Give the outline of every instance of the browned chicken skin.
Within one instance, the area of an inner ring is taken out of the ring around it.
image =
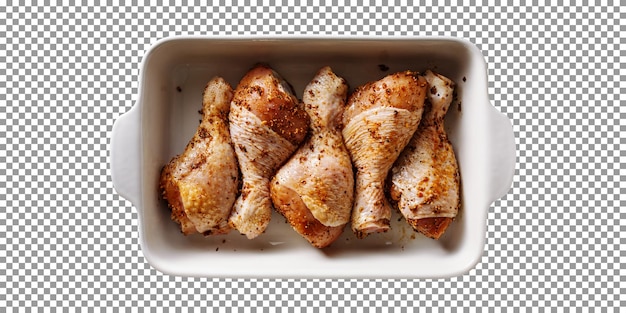
[[[444,76],[427,71],[425,76],[429,84],[428,99],[431,105],[425,114],[419,127],[405,150],[398,159],[392,170],[390,193],[392,199],[396,201],[400,211],[415,230],[420,232],[429,237],[437,239],[443,234],[452,220],[457,214],[460,204],[460,177],[458,167],[452,146],[444,129],[444,117],[453,98],[454,83]]]
[[[307,113],[304,111],[297,98],[293,93],[291,86],[277,73],[267,66],[263,65],[258,65],[247,73],[242,79],[236,89],[233,101],[233,106],[244,108],[252,113],[265,125],[285,139],[295,145],[299,145],[304,139],[307,134],[309,119]]]
[[[341,134],[341,118],[345,104],[348,86],[343,79],[335,75],[329,67],[323,67],[305,89],[303,99],[306,111],[311,119],[311,133],[307,140],[277,173],[270,184],[272,200],[276,209],[284,216],[294,229],[314,246],[320,248],[326,247],[339,237],[350,218],[353,198],[354,180],[351,162]]]
[[[394,162],[406,145],[417,128],[421,118],[428,84],[423,77],[413,72],[407,71],[389,75],[378,81],[369,83],[358,88],[351,96],[343,116],[343,135],[353,163],[356,169],[356,192],[352,215],[352,229],[360,239],[371,233],[388,231],[391,214],[390,206],[384,194],[384,186],[387,175]]]
[[[239,170],[230,138],[228,127],[227,118],[233,93],[231,86],[221,78],[216,77],[208,83],[203,94],[202,120],[194,136],[188,144],[182,154],[172,159],[162,170],[160,182],[160,188],[172,211],[171,216],[173,220],[179,223],[184,234],[191,234],[197,232],[208,234],[220,234],[227,233],[230,229],[227,222],[237,194]]]
[[[277,73],[267,66],[259,65],[249,71],[242,79],[236,89],[232,102],[230,116],[230,130],[243,178],[242,193],[235,203],[229,222],[235,228],[250,239],[254,238],[264,232],[271,218],[272,206],[270,196],[269,180],[281,164],[285,162],[307,135],[309,118],[297,99],[293,94],[291,88]]]

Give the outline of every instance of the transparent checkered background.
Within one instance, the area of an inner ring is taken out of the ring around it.
[[[165,0],[164,6],[129,6],[107,0],[107,6],[58,6],[53,3],[37,6],[29,1],[20,7],[16,0],[0,8],[0,307],[49,309],[54,307],[81,308],[149,307],[158,312],[168,307],[230,307],[246,312],[255,307],[308,307],[310,312],[330,306],[353,307],[352,313],[375,307],[383,312],[395,307],[457,309],[470,312],[503,307],[569,312],[571,307],[619,309],[626,306],[626,148],[626,22],[626,7],[597,5],[582,7],[560,1],[558,6],[519,7],[512,0],[503,5],[464,6],[454,1],[409,6],[405,0],[393,2],[296,1],[302,6],[290,7],[280,2],[271,6],[249,1],[233,3],[223,0],[213,4],[199,3],[187,8]],[[468,38],[483,51],[489,67],[489,91],[494,105],[513,121],[518,151],[517,171],[510,194],[493,204],[488,215],[487,241],[482,260],[467,276],[438,280],[252,280],[184,278],[164,275],[147,265],[139,246],[137,215],[131,204],[116,194],[111,183],[108,162],[110,134],[114,120],[131,107],[137,94],[139,65],[145,50],[160,38],[184,34],[305,34],[398,36],[415,35],[446,35]]]

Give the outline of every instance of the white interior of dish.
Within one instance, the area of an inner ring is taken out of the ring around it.
[[[154,266],[165,272],[186,275],[231,276],[347,276],[428,277],[452,275],[470,269],[481,257],[484,243],[486,212],[491,200],[486,171],[488,167],[488,118],[490,106],[487,94],[485,66],[479,51],[465,41],[433,39],[405,40],[248,40],[188,38],[161,42],[146,55],[142,75],[140,105],[142,137],[142,196],[138,205],[140,214],[142,245],[145,255]],[[453,103],[446,117],[446,127],[460,165],[462,181],[462,206],[460,214],[440,240],[436,241],[413,232],[398,212],[393,212],[391,232],[357,239],[347,226],[342,236],[331,247],[321,250],[312,247],[286,224],[285,219],[276,212],[266,232],[255,240],[248,240],[235,230],[224,236],[182,236],[177,224],[171,221],[166,203],[161,200],[158,191],[158,180],[161,167],[177,154],[181,153],[194,133],[200,119],[201,97],[204,86],[215,75],[223,76],[234,88],[247,70],[259,62],[267,63],[292,84],[300,99],[304,88],[319,68],[330,65],[337,75],[344,77],[352,88],[397,71],[432,69],[456,81],[458,97],[462,104]]]

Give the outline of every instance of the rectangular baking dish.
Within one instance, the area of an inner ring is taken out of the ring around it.
[[[135,104],[129,111],[117,119],[113,127],[111,145],[111,174],[116,191],[132,203],[138,211],[141,247],[149,263],[162,272],[181,276],[236,277],[435,278],[455,276],[468,272],[481,259],[485,241],[487,212],[491,203],[507,193],[511,185],[515,163],[515,142],[510,120],[491,105],[487,90],[486,65],[483,56],[476,46],[463,39],[435,37],[415,37],[398,39],[361,37],[175,37],[160,41],[148,50],[141,65],[139,95]],[[458,159],[462,181],[462,205],[460,213],[443,237],[436,241],[413,232],[397,211],[393,213],[391,231],[358,240],[347,226],[342,236],[331,247],[321,250],[312,247],[286,224],[283,217],[275,213],[266,233],[250,241],[233,229],[228,235],[205,237],[200,235],[184,236],[170,217],[170,212],[158,192],[158,180],[162,166],[182,151],[198,125],[203,86],[215,75],[223,76],[234,88],[245,72],[258,62],[268,63],[292,85],[300,99],[304,88],[319,68],[330,65],[337,75],[344,77],[352,88],[394,72],[410,69],[418,71],[432,69],[443,74],[457,82],[458,101],[453,103],[446,117],[445,126]]]

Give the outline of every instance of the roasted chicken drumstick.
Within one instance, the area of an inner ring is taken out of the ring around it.
[[[224,79],[216,77],[207,84],[203,95],[202,120],[193,138],[187,145],[183,153],[170,161],[162,170],[160,184],[163,196],[168,202],[171,209],[171,218],[180,224],[182,232],[187,235],[197,232],[205,234],[221,234],[229,232],[228,218],[236,198],[237,192],[239,171],[229,132],[227,119],[233,92],[231,87]]]
[[[336,76],[329,67],[323,67],[304,90],[303,100],[306,111],[311,119],[311,133],[307,140],[278,172],[271,182],[271,195],[275,208],[284,216],[294,229],[314,246],[320,248],[326,247],[339,237],[350,218],[354,191],[354,179],[349,155],[344,144],[341,132],[341,119],[345,104],[348,87],[344,79]]]
[[[458,166],[452,146],[444,129],[444,117],[453,98],[454,82],[443,76],[427,70],[425,77],[429,84],[428,99],[430,103],[430,109],[426,111],[419,127],[405,150],[398,159],[392,170],[390,193],[392,200],[397,201],[399,210],[413,228],[429,237],[437,239],[441,236],[457,213],[460,206],[460,178]]]
[[[360,87],[353,93],[348,101],[348,106],[343,115],[343,135],[353,163],[356,168],[356,188],[355,200],[352,212],[352,228],[358,238],[363,238],[370,233],[388,231],[391,214],[390,206],[385,196],[384,189],[385,180],[391,167],[410,139],[417,128],[421,118],[428,84],[423,77],[414,72],[407,71],[389,75],[378,81],[369,83]]]
[[[309,118],[289,86],[277,73],[267,66],[259,65],[249,71],[241,80],[235,91],[229,116],[231,136],[242,172],[243,184],[241,194],[235,203],[229,222],[235,228],[250,239],[254,238],[264,232],[270,220],[272,211],[269,183],[276,170],[281,166],[298,147],[307,134]]]

